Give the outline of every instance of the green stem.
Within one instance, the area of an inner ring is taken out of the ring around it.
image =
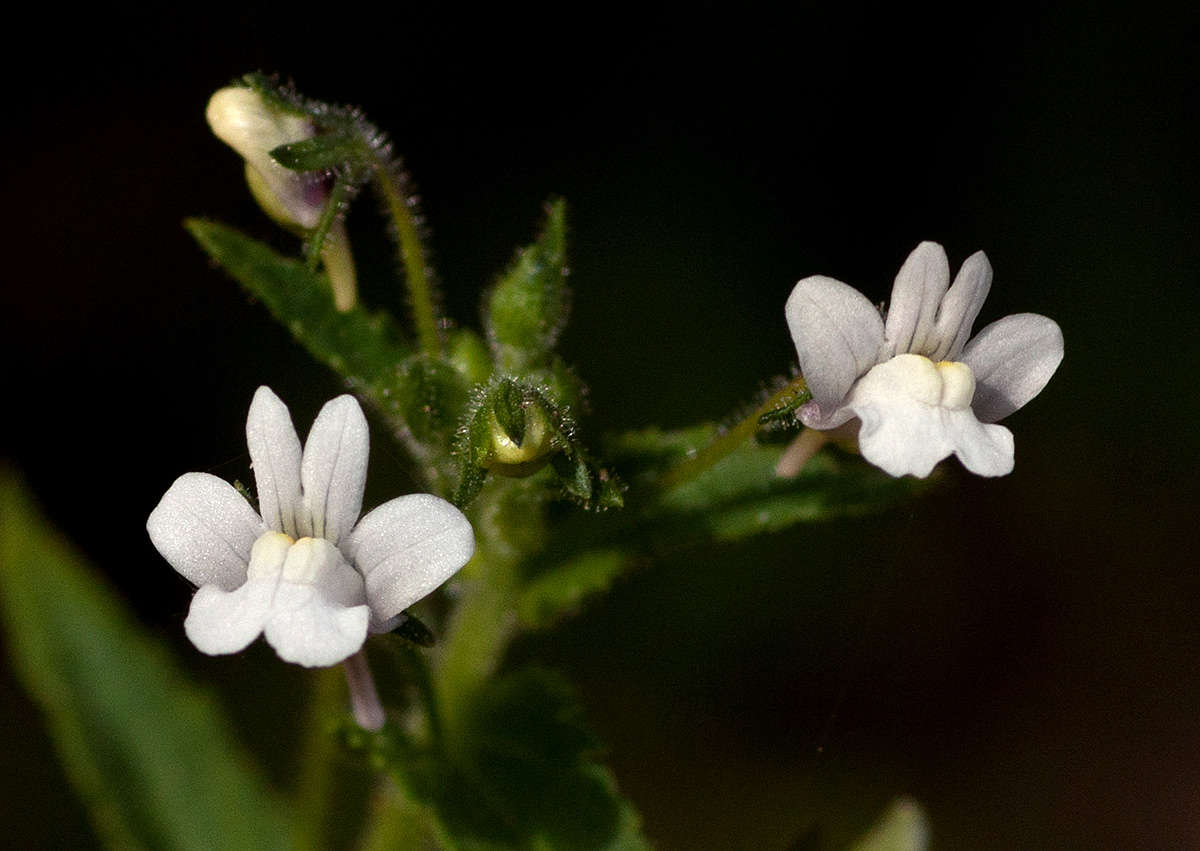
[[[397,236],[420,347],[425,353],[440,358],[442,350],[437,321],[432,282],[416,218],[400,179],[389,164],[375,155],[372,164],[375,181],[386,202]]]
[[[339,672],[334,668],[314,670],[312,691],[303,740],[305,749],[299,768],[296,793],[298,826],[296,834],[297,847],[313,851],[325,848],[326,833],[332,812],[334,775],[337,763],[337,745],[328,728],[330,719],[335,718],[343,711],[344,691]]]
[[[691,480],[706,471],[737,448],[756,433],[762,416],[790,401],[806,391],[806,384],[802,376],[798,376],[773,394],[751,414],[726,431],[693,456],[665,473],[657,483],[659,489],[665,491]]]
[[[469,706],[477,690],[497,671],[517,630],[515,610],[519,587],[518,563],[544,533],[541,505],[527,479],[494,481],[476,500],[471,511],[477,542],[476,553],[464,571],[456,606],[439,647],[433,674],[446,747],[451,749],[457,740],[456,731],[462,720],[462,711]]]

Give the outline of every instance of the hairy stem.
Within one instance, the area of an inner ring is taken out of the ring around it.
[[[666,472],[657,483],[658,488],[665,491],[695,478],[710,468],[737,448],[756,433],[762,416],[792,400],[807,390],[803,376],[798,376],[773,394],[748,416],[726,431],[690,458]]]
[[[434,300],[433,285],[411,199],[404,189],[401,176],[397,174],[390,164],[376,156],[372,167],[376,184],[383,196],[396,232],[420,348],[429,355],[439,357],[442,352]]]

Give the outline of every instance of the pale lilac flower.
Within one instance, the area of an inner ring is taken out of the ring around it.
[[[185,632],[198,649],[212,655],[240,652],[262,633],[284,660],[311,667],[333,665],[357,653],[370,631],[393,629],[398,614],[443,583],[470,559],[475,549],[472,525],[456,507],[432,494],[414,494],[392,499],[359,519],[369,453],[368,425],[356,400],[347,394],[325,404],[314,423],[303,450],[286,406],[269,388],[259,387],[250,408],[246,429],[261,516],[227,482],[206,473],[186,473],[174,482],[150,516],[146,527],[156,548],[179,573],[199,587],[185,622]]]
[[[950,287],[949,266],[942,245],[924,241],[912,252],[896,277],[886,318],[859,292],[832,277],[814,276],[799,281],[787,301],[785,312],[804,376],[813,398],[798,414],[807,427],[826,431],[858,420],[858,441],[863,457],[892,475],[927,476],[937,462],[955,453],[969,471],[986,476],[1006,475],[1013,469],[1014,447],[1011,431],[994,423],[1020,408],[1042,390],[1063,358],[1063,339],[1058,324],[1043,316],[1028,313],[1011,315],[990,324],[970,340],[972,327],[991,286],[992,269],[983,251],[968,257]]]

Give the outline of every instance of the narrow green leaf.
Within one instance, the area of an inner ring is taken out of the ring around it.
[[[604,590],[638,559],[668,551],[784,530],[796,524],[880,511],[918,495],[932,487],[934,480],[894,479],[856,457],[828,450],[810,460],[801,475],[793,479],[778,479],[774,470],[783,448],[748,442],[695,479],[663,493],[647,493],[647,486],[631,490],[626,510],[598,518],[566,515],[550,526],[553,536],[546,548],[522,563],[523,589],[519,612],[524,626],[540,629],[576,608],[590,595]],[[647,483],[711,441],[716,429],[710,425],[678,431],[649,430],[629,433],[608,445],[608,458],[635,482]]]
[[[891,477],[861,459],[831,451],[822,452],[809,461],[799,476],[785,480],[774,475],[783,447],[761,446],[750,440],[705,473],[664,493],[649,514],[658,541],[733,540],[751,535],[779,531],[797,523],[824,520],[839,516],[856,515],[885,509],[927,489],[931,481]]]
[[[227,226],[211,221],[189,219],[184,224],[205,251],[266,306],[313,356],[350,381],[397,427],[407,426],[402,408],[406,378],[396,369],[412,352],[387,314],[367,312],[361,305],[344,312],[336,310],[326,277]]]
[[[331,229],[348,204],[351,188],[349,180],[343,176],[339,176],[334,183],[318,223],[307,236],[304,252],[305,265],[310,270],[315,270],[320,262],[325,243]]]
[[[151,641],[98,577],[43,519],[12,475],[0,470],[0,516],[5,517],[0,538],[0,608],[17,675],[44,712],[50,732],[68,774],[89,811],[98,834],[112,848],[223,849],[289,848],[290,813],[265,783],[231,735],[231,727],[211,698],[185,679],[168,655]]]
[[[501,370],[519,371],[545,363],[565,326],[569,310],[569,291],[566,285],[566,227],[565,202],[560,199],[547,203],[545,224],[535,243],[519,251],[515,260],[485,298],[484,319],[489,339]]]

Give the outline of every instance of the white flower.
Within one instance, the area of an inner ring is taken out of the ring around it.
[[[156,548],[177,571],[199,587],[185,622],[185,632],[198,649],[212,655],[241,651],[261,633],[284,660],[311,667],[335,665],[358,651],[370,631],[386,631],[394,626],[395,616],[443,583],[473,556],[475,535],[467,518],[451,504],[431,494],[406,495],[386,502],[359,520],[369,449],[368,425],[356,400],[347,394],[325,404],[314,422],[303,450],[286,406],[268,387],[259,387],[250,408],[246,431],[262,517],[227,482],[206,473],[186,473],[174,482],[150,516],[146,527]]]
[[[1014,438],[1007,428],[993,424],[1023,406],[1043,389],[1063,358],[1063,336],[1056,322],[1036,314],[1014,314],[990,324],[968,342],[974,322],[990,288],[993,271],[983,251],[969,257],[949,287],[949,265],[942,245],[924,241],[912,252],[896,277],[886,320],[862,294],[842,282],[823,276],[806,277],[796,285],[785,306],[786,317],[813,400],[800,409],[800,419],[810,428],[829,431],[857,418],[862,456],[892,475],[927,476],[937,462],[954,453],[971,472],[987,476],[1005,475],[1013,469]]]

